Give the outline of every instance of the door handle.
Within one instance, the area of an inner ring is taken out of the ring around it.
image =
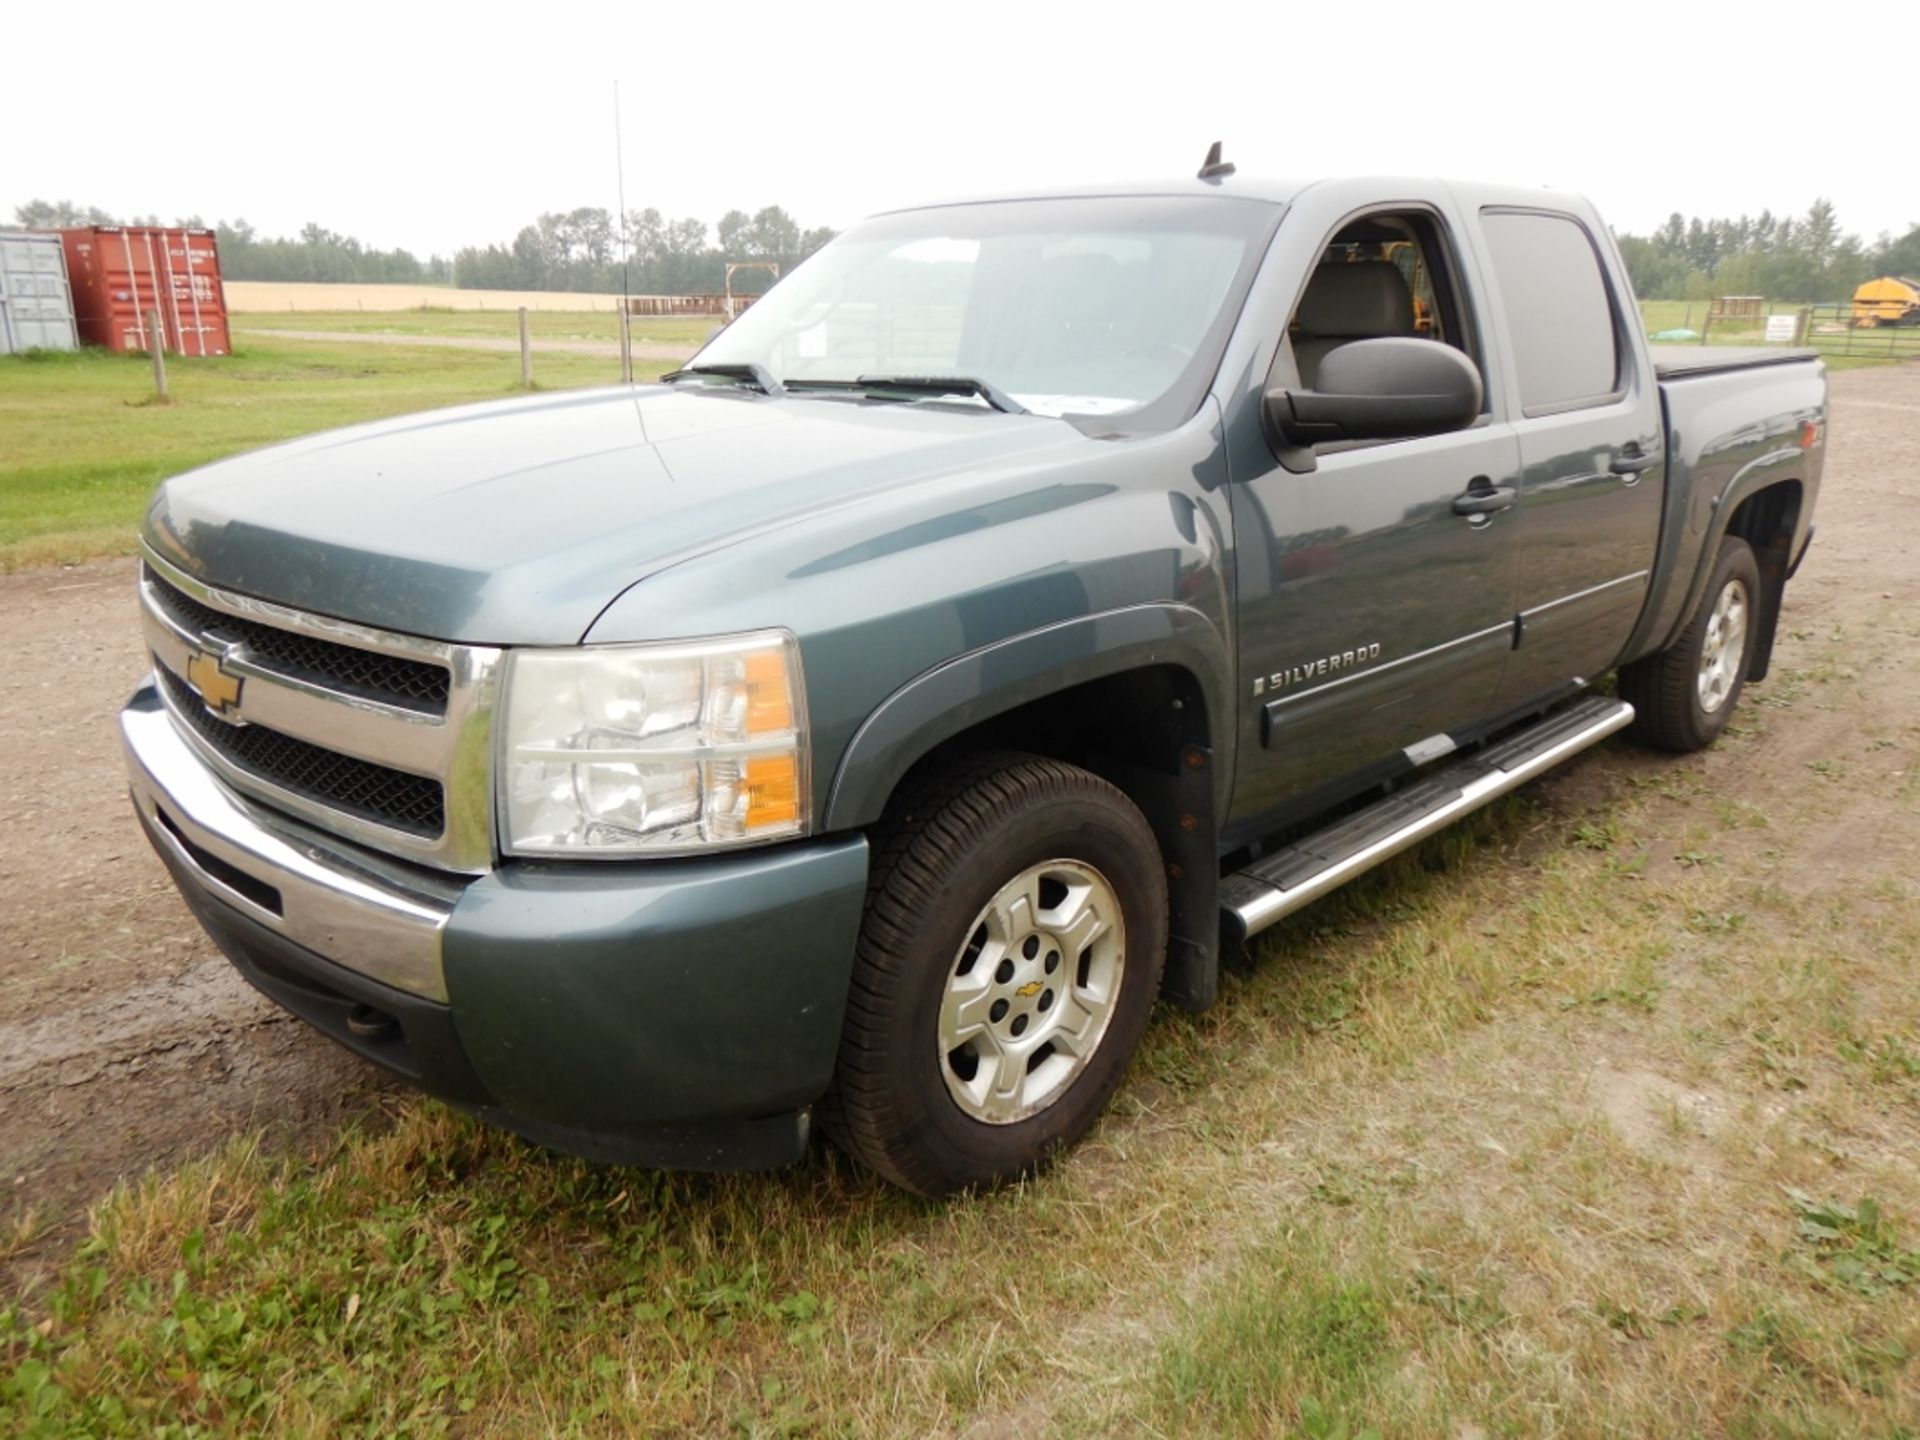
[[[1624,476],[1636,476],[1660,463],[1660,455],[1645,453],[1635,447],[1624,451],[1615,457],[1609,468],[1612,474]]]
[[[1476,480],[1474,487],[1454,498],[1451,507],[1454,514],[1464,516],[1485,516],[1511,507],[1518,497],[1515,487],[1487,485]]]

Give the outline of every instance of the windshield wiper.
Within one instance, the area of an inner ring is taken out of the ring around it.
[[[1010,414],[1026,414],[1026,408],[991,383],[974,377],[952,376],[869,376],[850,380],[796,380],[791,387],[797,390],[814,389],[869,390],[898,392],[915,396],[969,395],[979,398],[998,411]]]
[[[764,365],[754,362],[726,363],[709,362],[688,365],[659,377],[664,382],[671,382],[686,376],[711,376],[750,384],[768,397],[778,397],[785,393],[781,383]]]

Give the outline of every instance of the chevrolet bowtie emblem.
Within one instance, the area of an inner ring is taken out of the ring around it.
[[[185,681],[197,692],[208,709],[223,718],[233,719],[243,689],[243,678],[227,674],[222,665],[220,656],[194,650],[188,656]]]

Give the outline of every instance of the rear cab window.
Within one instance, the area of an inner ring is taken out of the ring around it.
[[[1623,394],[1623,351],[1617,306],[1596,245],[1586,226],[1571,216],[1555,212],[1487,209],[1479,217],[1495,282],[1501,294],[1523,414],[1530,418],[1611,403]]]

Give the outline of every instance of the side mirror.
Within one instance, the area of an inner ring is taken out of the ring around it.
[[[1335,441],[1388,439],[1449,432],[1471,426],[1480,414],[1484,386],[1477,366],[1467,355],[1443,343],[1411,337],[1384,337],[1351,341],[1330,350],[1319,363],[1315,390],[1276,388],[1265,393],[1265,410],[1270,429],[1289,445],[1304,446]]]

